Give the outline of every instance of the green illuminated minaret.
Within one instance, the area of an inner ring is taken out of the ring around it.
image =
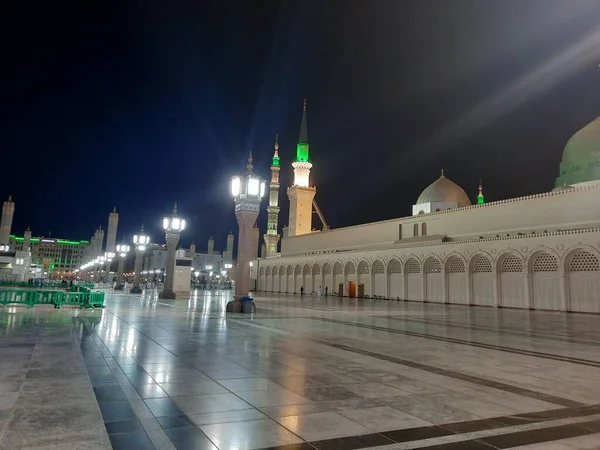
[[[289,219],[287,232],[289,237],[312,233],[312,205],[316,190],[315,186],[310,186],[310,172],[312,165],[309,159],[309,147],[307,135],[306,103],[306,99],[304,99],[300,134],[297,146],[297,153],[295,161],[291,164],[294,170],[294,183],[287,191],[290,203],[289,212]]]
[[[484,204],[485,202],[484,196],[482,190],[482,183],[480,178],[478,189],[479,191],[477,198],[477,204]]]
[[[306,99],[304,99],[303,105],[303,109],[301,127],[300,134],[297,146],[297,153],[296,162],[309,162],[309,147],[307,133],[307,124]]]

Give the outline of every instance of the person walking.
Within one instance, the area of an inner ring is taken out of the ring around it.
[[[300,294],[302,297],[304,293],[304,289],[303,285],[300,289]]]
[[[318,291],[318,296],[321,296],[322,294],[322,289],[320,285]]]

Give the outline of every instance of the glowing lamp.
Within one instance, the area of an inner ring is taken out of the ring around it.
[[[116,246],[116,250],[120,257],[126,257],[126,256],[130,249],[130,246],[126,244],[119,244]]]

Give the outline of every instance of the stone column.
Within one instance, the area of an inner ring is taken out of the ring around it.
[[[497,271],[493,273],[493,296],[494,294],[493,302],[493,306],[498,308],[499,304],[499,297],[500,299],[499,291],[500,287],[499,282],[499,276]]]
[[[123,284],[123,278],[124,268],[126,256],[120,256],[119,254],[118,269],[116,287],[117,287]]]
[[[533,309],[534,305],[533,304],[533,300],[531,295],[532,289],[531,282],[532,284],[531,276],[529,273],[525,273],[524,277],[525,289],[525,307],[531,309]]]
[[[238,208],[238,204],[236,204],[236,218],[239,226],[238,247],[238,254],[236,268],[236,285],[234,298],[238,300],[248,295],[250,290],[250,263],[254,257],[256,252],[255,245],[255,235],[254,226],[258,213],[259,201],[256,205],[256,211],[249,209],[244,209]],[[246,201],[239,203],[245,203]]]
[[[570,303],[569,292],[568,287],[567,276],[564,270],[560,272],[560,285],[561,293],[562,301],[561,299],[562,311],[565,312],[570,311]]]
[[[144,254],[144,250],[142,250],[136,245],[135,254],[136,252],[134,280],[133,286],[130,291],[132,293],[141,293],[142,291],[140,287],[140,281],[142,268],[143,264]]]
[[[162,299],[175,299],[175,294],[173,291],[173,285],[175,261],[175,253],[180,237],[180,232],[166,232],[167,256],[163,292],[158,296]]]

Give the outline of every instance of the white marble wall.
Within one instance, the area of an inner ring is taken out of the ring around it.
[[[384,249],[275,258],[257,261],[260,291],[297,293],[303,285],[306,293],[327,287],[330,293],[337,293],[339,283],[344,283],[344,295],[348,295],[348,282],[364,284],[365,296],[446,303],[600,313],[600,228],[592,228],[576,231],[565,231],[543,234],[439,243],[423,243],[412,245],[393,245]]]

